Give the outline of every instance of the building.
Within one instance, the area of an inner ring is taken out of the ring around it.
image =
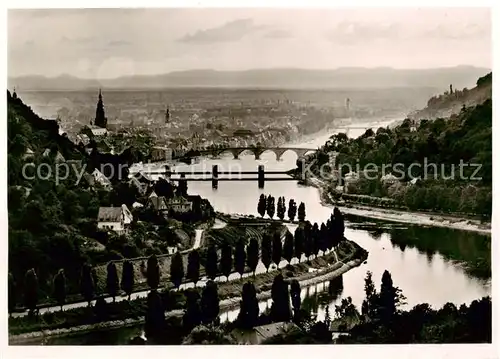
[[[98,104],[97,102],[96,112],[96,116],[94,122],[95,126],[106,129],[107,127],[107,118],[105,117],[105,113],[102,98],[101,89],[99,89]]]
[[[90,140],[89,136],[83,133],[77,135],[76,140],[79,142],[76,144],[80,145],[83,145],[84,147],[90,144]]]
[[[157,212],[167,212],[169,208],[166,202],[165,197],[161,196],[157,196],[154,192],[149,196],[147,203],[147,207],[151,208]]]
[[[58,151],[57,152],[54,159],[56,163],[57,162],[65,162],[65,159],[63,155]],[[51,150],[47,148],[43,153],[42,155],[43,157],[47,157],[51,156]]]
[[[193,207],[193,203],[187,199],[181,196],[176,196],[176,197],[169,199],[167,202],[168,209],[174,211],[172,212],[181,213],[185,213],[191,211]]]
[[[156,146],[152,148],[151,155],[153,161],[171,161],[173,156],[173,150],[168,147]]]
[[[101,172],[97,169],[93,169],[95,170],[92,173],[92,178],[93,176],[94,183],[98,183],[103,187],[108,190],[110,190],[112,187],[111,181]]]
[[[103,230],[112,230],[120,234],[127,232],[128,227],[133,220],[133,217],[127,206],[124,204],[120,207],[100,207],[99,210],[97,220],[97,228]]]
[[[92,138],[105,136],[109,133],[108,132],[106,128],[102,128],[98,126],[92,125],[86,125],[80,132],[85,135],[89,137],[87,138]]]
[[[390,173],[381,177],[381,181],[384,185],[388,185],[389,186],[394,184],[398,182],[398,180],[396,176],[395,176],[391,173]]]

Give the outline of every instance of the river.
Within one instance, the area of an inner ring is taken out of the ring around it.
[[[425,228],[412,225],[377,224],[373,229],[358,229],[356,222],[367,222],[354,218],[348,218],[345,236],[370,252],[367,262],[343,275],[343,291],[334,295],[328,294],[328,283],[323,283],[301,290],[305,305],[322,320],[326,306],[330,305],[330,314],[334,314],[334,305],[342,298],[350,296],[356,306],[360,309],[364,294],[364,281],[367,271],[371,271],[378,290],[382,274],[387,269],[391,274],[395,285],[399,287],[407,299],[406,307],[410,308],[419,303],[428,303],[436,309],[449,302],[459,305],[487,295],[491,295],[491,282],[487,275],[481,277],[473,275],[460,263],[453,259],[474,256],[490,257],[491,253],[489,244],[490,238],[480,234],[443,228]],[[327,220],[332,212],[333,207],[321,204],[319,192],[316,188],[303,186],[294,181],[266,182],[264,189],[259,189],[256,181],[230,182],[220,182],[217,190],[212,189],[210,182],[188,182],[188,190],[189,194],[198,194],[208,199],[216,210],[221,212],[257,215],[257,204],[260,194],[271,194],[275,197],[284,196],[287,201],[292,198],[298,203],[304,202],[306,209],[306,219],[319,224]],[[257,166],[261,164],[270,170],[288,170],[294,167],[297,158],[295,153],[288,151],[277,162],[274,153],[268,152],[263,153],[260,160],[255,160],[254,155],[243,153],[237,161],[229,154],[217,159],[204,159],[200,162],[192,165],[178,165],[174,168],[178,171],[211,171],[212,165],[217,163],[220,171],[257,170]],[[45,344],[125,344],[131,336],[141,334],[142,326],[132,328],[123,328],[104,332],[97,332],[62,338],[50,338]],[[324,143],[331,136],[327,132],[292,146],[316,148]],[[221,313],[221,320],[233,320],[237,314],[237,310]],[[349,131],[349,136],[358,136],[364,131],[358,129]],[[263,309],[270,303],[262,302],[259,306]],[[390,123],[385,121],[384,126]]]

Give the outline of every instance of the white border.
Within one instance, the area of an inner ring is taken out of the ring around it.
[[[487,359],[500,358],[499,352],[494,348],[499,345],[498,336],[499,312],[497,302],[499,288],[497,270],[497,260],[499,249],[496,233],[500,233],[499,222],[495,220],[500,214],[500,190],[498,184],[500,161],[498,156],[494,156],[493,210],[492,261],[492,290],[494,317],[493,324],[494,345],[407,345],[391,346],[387,345],[317,346],[250,346],[246,347],[226,346],[222,347],[218,346],[203,347],[199,346],[141,347],[124,346],[102,347],[7,347],[7,256],[8,249],[7,238],[7,190],[6,121],[2,120],[3,129],[0,133],[1,145],[4,150],[0,159],[1,166],[4,170],[0,180],[1,212],[0,224],[3,234],[1,244],[3,246],[0,276],[2,294],[0,297],[2,322],[0,341],[2,346],[0,353],[5,353],[8,358],[67,358],[112,357],[133,358],[138,356],[149,357],[165,357],[176,358],[185,355],[189,357],[202,357],[213,356],[219,358],[250,358],[258,356],[277,358],[306,357],[363,357],[372,359],[393,357],[404,358],[462,358]],[[340,6],[347,7],[356,6],[370,7],[375,6],[371,1],[337,1],[333,5],[331,1],[307,0],[290,0],[284,1],[268,0],[240,1],[237,6],[234,1],[207,1],[185,0],[185,1],[168,1],[168,7],[325,7]],[[124,0],[119,3],[105,0],[67,1],[50,0],[43,3],[31,0],[21,0],[8,3],[8,8],[51,8],[64,7],[68,8],[121,7],[166,7],[163,1],[144,0],[140,1]],[[440,7],[473,6],[492,7],[495,2],[486,0],[464,1],[459,0],[451,1],[422,0],[405,2],[405,6],[418,7]],[[499,153],[498,132],[499,110],[494,105],[493,148],[495,153]],[[7,83],[6,48],[4,45],[1,70],[5,91]],[[493,8],[493,41],[498,42],[499,27],[494,24],[498,19],[498,10]],[[376,6],[400,7],[401,1],[380,1]],[[2,115],[6,114],[5,92],[0,101]],[[494,74],[493,96],[495,99],[499,82]],[[7,15],[6,10],[1,17],[3,28],[6,29]],[[495,65],[498,59],[497,46],[494,46],[493,56]],[[6,46],[7,35],[5,30],[2,37]]]

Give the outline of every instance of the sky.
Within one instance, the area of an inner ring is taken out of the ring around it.
[[[263,68],[286,68],[331,69],[342,67],[430,68],[469,65],[492,68],[491,12],[485,8],[413,8],[397,9],[393,8],[285,9],[165,9],[82,9],[8,10],[8,76],[34,75],[55,76],[65,74],[85,78],[101,79],[142,74],[156,74],[195,69],[240,70]]]

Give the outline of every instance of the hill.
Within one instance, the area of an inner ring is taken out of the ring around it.
[[[343,133],[333,135],[327,143],[313,155],[309,156],[309,160],[313,161],[312,170],[319,175],[321,166],[329,161],[329,153],[334,151],[339,153],[335,160],[337,168],[341,168],[346,173],[346,168],[364,168],[371,172],[374,164],[379,171],[376,177],[372,173],[365,178],[361,170],[359,180],[349,181],[347,188],[350,194],[357,195],[364,200],[368,196],[376,197],[364,202],[375,205],[380,201],[380,197],[389,198],[388,205],[395,204],[413,210],[426,210],[462,214],[491,216],[492,190],[492,99],[488,98],[481,103],[465,108],[461,102],[459,112],[446,119],[440,118],[433,121],[422,119],[416,127],[410,119],[405,119],[403,123],[393,128],[380,128],[375,132],[369,128],[363,135],[355,139],[350,139]],[[486,94],[491,93],[491,73],[478,79],[476,88],[469,91],[473,94],[465,97],[470,101],[479,101]],[[382,176],[391,172],[397,176],[387,182]],[[331,181],[331,193],[336,194],[335,187],[338,181]],[[462,169],[460,163],[466,164]]]
[[[259,69],[240,71],[195,70],[172,72],[166,74],[126,76],[112,79],[82,79],[67,75],[51,78],[40,76],[9,77],[8,86],[24,90],[77,90],[102,88],[131,89],[189,87],[226,87],[249,88],[381,88],[408,87],[435,87],[440,88],[447,87],[450,83],[460,88],[472,85],[478,77],[491,70],[469,66],[459,66],[447,68],[421,69],[364,68],[342,68],[330,70],[288,69]]]
[[[475,87],[471,89],[463,88],[462,90],[450,88],[450,90],[429,99],[426,107],[422,109],[409,114],[408,117],[413,120],[444,118],[449,117],[455,114],[459,114],[463,107],[475,106],[481,104],[485,101],[492,98],[492,72],[489,72],[488,74],[478,79]]]

